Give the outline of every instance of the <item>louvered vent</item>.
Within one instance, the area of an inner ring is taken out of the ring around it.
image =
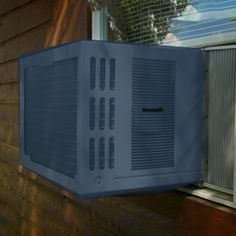
[[[77,109],[76,105],[77,101],[77,58],[65,59],[67,60],[58,61],[50,65],[41,67],[35,67],[27,69],[25,81],[25,153],[30,156],[31,160],[44,166],[71,177],[75,176],[77,169],[76,161],[77,151],[77,128],[76,124],[77,116]]]
[[[114,137],[111,137],[109,140],[109,168],[112,169],[114,168],[114,160],[115,146]]]
[[[89,145],[89,168],[92,172],[95,168],[95,138],[90,138]]]
[[[209,81],[209,99],[208,132],[208,155],[206,155],[207,159],[207,175],[206,182],[219,187],[229,190],[233,190],[234,173],[235,149],[235,100],[236,96],[235,92],[236,86],[236,69],[235,65],[236,57],[236,48],[217,48],[219,49],[210,50],[205,52],[205,56],[208,67],[207,74]]]
[[[114,169],[115,165],[115,141],[114,137],[107,136],[103,137],[104,133],[106,134],[107,131],[111,131],[115,129],[115,97],[103,97],[107,92],[112,96],[115,89],[116,75],[116,60],[112,58],[108,60],[104,57],[100,58],[90,57],[90,83],[89,87],[93,95],[90,99],[89,104],[89,128],[92,137],[89,140],[89,169],[92,171],[96,169],[102,170],[106,168],[106,163],[108,163],[107,168]],[[95,139],[93,131],[96,132],[97,136]]]
[[[109,127],[112,131],[114,129],[115,125],[115,100],[114,98],[110,98],[109,103]]]
[[[100,61],[100,89],[103,90],[105,89],[106,81],[106,60],[105,58],[101,58]]]
[[[90,125],[90,130],[94,130],[95,128],[95,108],[96,110],[95,98],[93,97],[91,98],[90,99],[90,120],[89,127]]]
[[[91,57],[90,62],[90,89],[93,90],[95,89],[96,85],[96,59],[95,57]]]
[[[170,61],[151,60],[145,59],[133,58],[132,79],[132,142],[131,169],[136,170],[160,168],[170,167],[174,167],[174,155],[175,147],[174,143],[175,139],[175,83],[174,76],[175,66],[174,62]]]
[[[99,139],[99,167],[100,169],[104,169],[105,167],[105,138],[103,137]]]
[[[100,100],[99,115],[99,124],[100,130],[104,130],[105,128],[105,98],[101,98]]]
[[[110,60],[110,89],[113,90],[115,89],[115,78],[116,70],[116,66],[115,62],[116,63],[114,58],[113,58],[111,59]]]

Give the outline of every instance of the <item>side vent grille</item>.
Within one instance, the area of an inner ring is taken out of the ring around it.
[[[113,57],[110,61],[110,89],[113,90],[115,89],[115,82],[116,68],[115,60]]]
[[[99,125],[101,130],[104,130],[105,126],[105,98],[101,98],[100,101],[99,121]]]
[[[100,169],[104,169],[105,165],[105,139],[103,136],[101,139],[100,137],[99,144],[99,167]]]
[[[114,98],[110,98],[109,103],[109,127],[112,131],[114,129],[115,125],[115,100]]]
[[[174,144],[175,136],[175,85],[174,74],[175,66],[174,62],[169,61],[149,60],[145,59],[133,58],[132,73],[132,135],[131,140],[132,144],[131,165],[131,170],[153,169],[155,168],[174,167],[174,154],[175,148]]]
[[[93,138],[91,138],[89,142],[89,168],[92,172],[95,168],[95,139]]]
[[[115,98],[111,97],[107,99],[103,96],[107,93],[110,93],[112,96],[115,89],[116,73],[116,61],[114,58],[108,59],[104,58],[100,58],[90,57],[90,80],[89,85],[92,96],[90,97],[89,104],[89,129],[91,133],[91,136],[89,140],[89,170],[93,171],[97,168],[101,170],[105,169],[107,164],[109,169],[115,169],[115,141],[114,137],[104,137],[104,133],[109,130],[109,133],[115,129]],[[92,132],[96,132],[96,136],[99,138],[94,138],[94,133]],[[106,71],[106,66],[107,68],[110,71]],[[96,71],[98,67],[100,71]],[[97,78],[100,81],[96,81]],[[96,83],[98,85],[96,88]]]
[[[106,79],[106,60],[105,58],[101,58],[100,61],[100,89],[103,90],[105,89]]]
[[[94,130],[95,128],[95,117],[96,119],[95,114],[96,105],[95,102],[95,98],[93,97],[91,98],[90,99],[90,120],[89,127],[90,125],[90,130]]]
[[[77,116],[77,109],[76,105],[77,101],[77,58],[73,58],[55,62],[49,66],[31,68],[27,69],[25,81],[25,112],[24,116],[25,120],[25,151],[27,155],[29,155],[32,161],[73,178],[77,171],[77,164],[76,160],[77,152],[77,128],[76,124]]]
[[[91,57],[90,62],[90,89],[93,90],[95,89],[96,85],[96,59],[95,57]]]
[[[115,146],[114,137],[111,137],[109,140],[109,168],[112,169],[114,168],[114,160]]]

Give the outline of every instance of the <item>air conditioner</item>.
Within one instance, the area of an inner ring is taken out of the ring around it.
[[[202,152],[203,88],[202,53],[200,49],[125,44],[121,44],[93,41],[78,41],[24,55],[20,58],[20,162],[25,167],[83,198],[101,196],[162,191],[197,182],[200,178],[200,167]]]

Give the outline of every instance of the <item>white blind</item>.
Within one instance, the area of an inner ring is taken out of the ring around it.
[[[110,1],[96,1],[101,5],[99,6],[106,4],[108,8],[108,15],[110,23],[110,38],[116,41],[135,42],[157,43],[162,41],[168,33],[169,27],[170,18],[179,15],[182,10],[187,6],[187,0],[122,0]]]
[[[222,44],[229,43],[236,43],[236,0],[191,0],[185,10],[183,11],[181,16],[171,18],[169,33],[163,42],[165,44],[189,46],[201,46]]]
[[[109,31],[109,39],[115,41],[149,43],[161,43],[173,45],[193,46],[199,44],[220,44],[227,41],[232,41],[236,39],[236,0],[151,0],[118,0],[114,1],[108,0],[97,0],[97,6],[108,5]]]

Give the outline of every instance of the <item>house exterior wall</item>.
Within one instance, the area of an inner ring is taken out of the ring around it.
[[[0,0],[0,235],[7,236],[62,235],[155,235],[236,235],[236,213],[232,210],[215,205],[180,192],[165,193],[147,196],[119,197],[82,201],[22,167],[19,163],[19,119],[18,108],[19,104],[18,93],[18,57],[22,53],[78,39],[90,39],[90,14],[88,10],[87,0],[14,0],[10,1]]]

